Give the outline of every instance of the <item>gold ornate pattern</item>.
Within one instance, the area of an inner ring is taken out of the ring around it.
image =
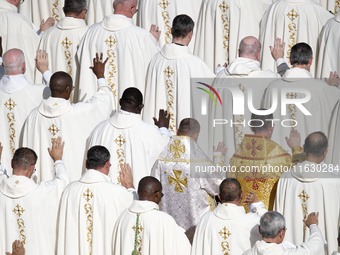
[[[290,56],[291,49],[296,43],[296,37],[297,27],[295,22],[294,22],[297,18],[299,16],[297,12],[293,9],[288,13],[286,14],[287,16],[291,21],[288,26],[289,30],[290,36],[288,40],[288,45],[287,56],[285,57],[289,58]]]
[[[17,204],[13,210],[13,213],[17,215],[18,217],[17,221],[18,227],[20,234],[20,238],[23,243],[26,244],[26,236],[24,235],[25,231],[25,225],[24,221],[21,217],[25,211],[25,209],[18,204]]]
[[[302,204],[303,215],[304,219],[307,219],[308,213],[308,209],[306,203],[306,201],[310,198],[308,194],[307,194],[304,189],[298,196],[302,201],[302,202],[301,206]],[[306,230],[306,226],[304,226],[305,231]]]
[[[168,176],[168,182],[170,186],[174,184],[176,184],[175,187],[175,192],[182,192],[184,191],[181,185],[188,187],[188,181],[187,177],[180,179],[182,174],[182,171],[180,170],[173,170],[173,172],[175,176],[175,179],[173,176],[169,175]]]
[[[255,157],[257,153],[257,151],[261,151],[262,150],[262,146],[260,145],[256,145],[257,141],[256,139],[251,139],[251,143],[250,144],[246,144],[245,148],[248,150],[251,150],[251,156]]]
[[[52,134],[53,138],[52,136],[51,141],[53,144],[53,141],[57,138],[55,137],[59,132],[60,131],[59,128],[54,124],[52,124],[48,129],[48,131]]]
[[[175,152],[173,156],[175,157],[173,158],[179,158],[181,157],[180,152],[183,153],[185,153],[185,145],[180,146],[181,141],[179,140],[174,140],[174,145],[172,144],[170,144],[170,153]]]
[[[264,177],[259,177],[258,179],[257,174],[259,171],[257,169],[253,170],[252,168],[252,177],[248,176],[245,177],[245,182],[253,182],[252,189],[254,190],[258,190],[259,188],[259,182],[265,183],[267,179]]]
[[[235,133],[237,135],[236,139],[237,143],[237,147],[239,147],[243,139],[244,135],[242,129],[243,128],[239,125],[234,125]],[[244,121],[244,115],[240,115],[238,119],[237,118],[236,123],[243,123]],[[243,95],[246,91],[246,90],[242,84],[238,84],[238,88],[242,91]]]
[[[334,15],[336,15],[340,8],[340,0],[336,0],[335,3],[334,11]]]
[[[223,35],[224,40],[223,43],[223,47],[225,50],[226,59],[226,63],[229,64],[229,31],[230,33],[229,26],[229,7],[224,0],[219,6],[220,10],[221,8],[222,13],[221,17],[224,31],[224,37]]]
[[[52,15],[54,18],[57,23],[59,20],[59,14],[58,16],[59,9],[58,11],[59,0],[55,0],[57,1],[53,2]]]
[[[116,152],[118,157],[118,165],[117,169],[121,169],[120,168],[120,164],[121,165],[125,163],[125,152],[123,148],[123,146],[126,142],[123,136],[120,134],[114,141],[119,147]],[[121,184],[119,175],[121,171],[119,170],[118,170],[117,183],[120,184]]]
[[[109,75],[107,79],[108,83],[112,90],[115,98],[117,96],[116,83],[116,78],[115,74],[117,73],[117,68],[115,64],[116,55],[114,50],[113,47],[117,42],[115,38],[111,35],[105,40],[105,42],[109,48],[107,51],[107,55],[109,59],[108,62],[109,62],[108,67],[108,71]]]
[[[87,240],[89,247],[89,255],[92,255],[92,251],[93,235],[93,211],[92,206],[89,202],[92,200],[93,196],[93,195],[92,191],[88,188],[82,195],[84,199],[85,199],[87,203],[84,206],[85,211],[87,218],[86,216],[87,234]]]
[[[65,52],[64,52],[66,60],[67,66],[67,72],[71,77],[72,75],[72,57],[71,53],[69,49],[73,43],[66,37],[61,43],[65,49]],[[70,96],[70,102],[74,101],[73,100],[73,90]]]
[[[170,38],[171,33],[170,20],[170,16],[167,10],[166,10],[169,4],[170,3],[166,0],[162,0],[157,4],[165,11],[162,11],[162,16],[164,23],[165,21],[164,29],[165,39],[165,43],[167,44],[171,43],[171,36]]]
[[[138,252],[134,254],[138,255],[142,255],[141,252],[142,247],[142,243],[141,232],[143,231],[143,227],[139,224],[138,223],[137,230],[136,232],[136,225],[133,226],[132,229],[136,234],[137,232],[137,242],[136,246],[137,244],[136,250]]]
[[[290,119],[295,120],[295,116],[297,111],[296,106],[295,104],[289,104],[288,107],[289,112],[290,116]],[[291,99],[296,99],[298,95],[297,93],[287,93],[286,96],[286,98]],[[295,123],[291,123],[293,127],[294,124]],[[291,128],[294,129],[294,127]]]
[[[170,118],[169,131],[173,134],[175,134],[176,126],[176,121],[174,115],[174,109],[173,104],[174,106],[174,99],[173,92],[174,88],[172,80],[170,79],[174,73],[174,71],[168,66],[163,72],[167,78],[166,82],[167,90],[167,110],[170,116]]]
[[[14,138],[16,137],[14,125],[15,125],[15,116],[13,112],[12,111],[15,107],[17,105],[10,97],[4,104],[5,106],[10,112],[7,113],[7,117],[9,125],[9,132],[10,144],[10,148],[13,155],[15,151],[15,143]]]
[[[226,227],[225,225],[220,231],[219,234],[222,238],[223,239],[222,243],[221,241],[222,251],[224,255],[229,255],[230,250],[230,246],[228,241],[227,240],[231,234],[230,232]]]

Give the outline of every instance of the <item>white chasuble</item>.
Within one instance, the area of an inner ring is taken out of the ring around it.
[[[72,255],[76,254],[80,255],[97,254],[114,254],[112,248],[112,239],[113,229],[117,219],[124,210],[130,206],[133,200],[133,193],[122,187],[112,183],[110,177],[96,170],[91,169],[86,172],[79,181],[74,182],[67,186],[61,198],[58,226],[57,254],[62,255]]]
[[[83,19],[78,19],[71,17],[65,17],[59,21],[56,25],[50,28],[43,34],[40,42],[39,49],[45,50],[48,54],[49,68],[53,73],[59,71],[63,71],[68,73],[72,77],[74,86],[75,86],[75,91],[77,91],[79,86],[79,64],[76,55],[78,45],[81,39],[87,30],[87,27]],[[35,78],[37,83],[42,83],[42,77],[39,71],[36,68],[36,74]]]
[[[340,99],[335,106],[333,111],[332,114],[329,127],[329,132],[325,133],[328,138],[328,152],[325,159],[325,162],[329,164],[333,164],[335,168],[340,166],[340,145],[338,141],[339,141],[340,137],[339,127],[340,123]],[[336,171],[334,171],[335,174],[339,174],[340,176],[340,172]]]
[[[111,157],[110,161],[111,165],[109,175],[114,183],[120,184],[119,174],[120,172],[120,164],[129,163],[132,169],[134,187],[138,187],[139,180],[150,175],[152,166],[169,141],[169,137],[165,135],[164,137],[157,126],[143,122],[140,114],[127,113],[118,112],[112,118],[101,123],[94,129],[89,138],[89,148],[96,145],[100,145],[104,146],[110,151]]]
[[[0,81],[0,103],[1,101],[0,110],[0,138],[3,148],[1,159],[2,164],[5,166],[9,174],[12,174],[11,161],[15,151],[15,150],[19,148],[19,140],[22,128],[26,119],[30,112],[40,104],[43,98],[48,98],[50,94],[50,91],[48,87],[43,85],[33,85],[29,83],[23,74],[17,75],[5,75]]]
[[[145,97],[145,105],[143,115],[143,120],[149,123],[153,123],[153,117],[158,115],[159,109],[166,109],[170,115],[170,123],[169,130],[172,134],[176,134],[176,128],[178,128],[181,120],[185,118],[189,118],[191,113],[190,96],[190,78],[215,78],[214,74],[201,59],[191,54],[189,49],[187,46],[183,46],[172,43],[173,44],[166,44],[159,53],[154,56],[150,63],[148,70]]]
[[[134,201],[130,207],[123,212],[117,221],[114,229],[113,240],[113,246],[114,254],[120,255],[143,254],[157,255],[161,254],[166,255],[189,255],[191,247],[189,242],[184,233],[183,229],[178,226],[172,217],[165,213],[160,211],[158,205],[154,202],[143,200],[145,201]]]
[[[333,18],[328,20],[328,21],[323,28],[320,35],[319,44],[319,49],[316,78],[328,78],[331,72],[336,71],[339,75],[340,71],[340,57],[339,59],[340,51],[340,37],[338,36],[340,32],[340,12]]]
[[[54,179],[47,182],[42,182],[38,185],[33,180],[23,176],[13,175],[7,179],[3,180],[0,186],[0,216],[3,221],[0,225],[0,254],[5,254],[5,252],[12,251],[12,243],[16,240],[20,240],[24,245],[27,254],[45,255],[50,254],[55,254],[56,243],[57,221],[58,211],[60,198],[62,193],[69,181],[65,167],[62,161],[56,161],[54,171],[52,166],[49,170],[55,174]]]
[[[265,12],[273,1],[269,0],[260,0],[256,1],[250,0],[203,0],[198,20],[194,54],[202,58],[211,70],[215,70],[218,64],[222,65],[225,63],[230,64],[238,55],[239,42],[246,36],[253,36],[259,39],[260,33],[260,22]]]
[[[285,237],[287,241],[297,245],[307,241],[310,235],[309,230],[302,221],[312,212],[319,212],[319,227],[323,236],[327,243],[327,254],[331,254],[334,250],[338,251],[338,245],[337,240],[338,232],[338,228],[340,220],[340,179],[332,173],[326,173],[333,170],[323,162],[319,164],[307,161],[302,162],[304,163],[297,164],[294,170],[282,174],[278,184],[275,202],[274,209],[279,212],[285,217],[287,230]]]
[[[335,14],[337,14],[339,12],[340,8],[340,1],[338,0],[313,0],[318,3],[322,6],[324,7],[331,12]]]
[[[144,95],[145,81],[148,64],[153,56],[158,50],[152,38],[150,33],[140,27],[134,26],[132,20],[122,15],[113,15],[105,17],[102,22],[95,24],[90,27],[80,43],[77,55],[80,65],[80,70],[79,91],[78,100],[81,101],[88,99],[96,92],[96,78],[89,68],[93,64],[93,60],[97,52],[103,52],[103,59],[109,58],[106,65],[105,76],[114,94],[115,98],[116,109],[119,109],[119,100],[124,90],[129,87],[137,87]]]
[[[94,127],[102,121],[110,117],[112,109],[113,96],[104,79],[98,80],[99,86],[98,92],[87,102],[75,104],[71,104],[69,100],[51,97],[43,101],[38,108],[34,109],[28,117],[23,128],[23,138],[22,145],[33,149],[38,154],[38,160],[36,166],[37,170],[35,174],[38,180],[46,180],[51,178],[51,172],[45,169],[51,168],[52,162],[48,154],[47,148],[51,146],[51,141],[60,136],[65,141],[64,154],[63,158],[66,166],[69,171],[71,181],[79,179],[84,169],[86,150],[86,143],[89,136]]]
[[[279,1],[274,1],[262,18],[261,25],[261,34],[260,39],[262,46],[261,61],[263,69],[270,69],[276,72],[276,65],[268,46],[273,46],[275,38],[281,38],[286,43],[285,47],[284,56],[286,63],[289,63],[290,52],[292,47],[297,43],[302,42],[309,44],[313,51],[313,62],[311,68],[311,72],[314,77],[316,70],[316,64],[318,61],[316,53],[318,52],[318,38],[322,28],[333,15],[323,7],[311,0],[277,0]]]
[[[25,75],[30,83],[34,83],[35,61],[36,55],[36,51],[39,45],[40,37],[36,33],[33,28],[32,24],[22,15],[17,13],[17,8],[13,5],[9,3],[5,0],[0,0],[0,25],[1,23],[0,35],[2,38],[2,45],[4,53],[10,49],[17,48],[23,51],[24,55],[25,55],[26,69]]]

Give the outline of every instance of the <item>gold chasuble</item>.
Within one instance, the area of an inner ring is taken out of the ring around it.
[[[270,139],[263,136],[246,134],[242,142],[231,159],[230,162],[230,167],[236,166],[236,171],[231,173],[231,176],[237,178],[241,185],[245,196],[251,190],[253,190],[261,201],[265,204],[265,208],[272,211],[277,187],[277,183],[282,173],[292,168],[295,164],[304,160],[305,156],[301,147],[293,147],[293,157],[288,153],[279,145]],[[244,209],[248,210],[247,205]]]

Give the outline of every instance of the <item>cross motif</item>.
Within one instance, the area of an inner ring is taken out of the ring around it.
[[[232,234],[230,232],[226,227],[225,225],[222,230],[221,229],[219,233],[223,239],[225,240]]]
[[[69,49],[70,46],[71,48],[72,43],[67,37],[63,40],[65,41],[62,41],[62,45],[67,49]]]
[[[293,21],[299,16],[295,10],[293,8],[290,13],[287,14],[287,17],[292,21]]]
[[[54,136],[60,131],[56,125],[54,124],[52,124],[50,128],[49,126],[49,129],[48,129],[53,136]]]
[[[19,184],[20,183],[17,179],[15,182],[15,184]]]
[[[256,155],[256,150],[260,151],[261,149],[262,151],[262,147],[261,145],[257,145],[256,147],[256,142],[258,142],[254,139],[252,139],[251,142],[251,144],[247,144],[246,147],[247,150],[251,150],[251,154],[254,158]]]
[[[126,141],[124,139],[122,135],[119,135],[118,138],[117,138],[114,140],[119,147],[122,147],[123,143],[124,145]]]
[[[298,95],[296,94],[298,93],[287,93],[286,96],[287,98],[292,99],[296,99]]]
[[[168,66],[164,71],[165,75],[169,78],[174,74],[173,70]]]
[[[9,100],[4,103],[6,104],[4,104],[8,109],[9,110],[11,111],[16,105],[16,104],[10,97]]]
[[[140,233],[143,229],[143,227],[139,225],[138,228],[137,233],[139,236]],[[135,232],[136,230],[136,226],[133,226],[132,228]]]
[[[89,189],[89,187],[82,195],[87,202],[88,202],[92,199],[93,195],[93,194]]]
[[[179,140],[174,140],[174,144],[176,145],[170,145],[170,153],[175,152],[174,154],[174,158],[179,158],[181,157],[180,152],[183,153],[185,153],[185,147],[184,145],[180,146],[179,146],[181,141]]]
[[[117,41],[112,37],[114,36],[110,35],[109,38],[108,37],[105,41],[107,45],[111,48],[114,44],[116,44]]]
[[[264,177],[257,178],[256,176],[258,172],[257,170],[253,171],[252,169],[252,176],[253,177],[247,176],[243,179],[247,182],[253,182],[253,184],[252,189],[254,190],[258,190],[259,188],[259,182],[265,183],[266,182],[266,178]]]
[[[170,186],[176,183],[175,190],[175,192],[183,192],[183,189],[181,185],[188,187],[188,181],[187,177],[180,179],[181,175],[182,175],[182,171],[180,170],[173,170],[173,172],[175,176],[175,179],[173,176],[169,175],[168,176],[168,182]]]
[[[244,93],[246,90],[244,87],[244,85],[243,87],[241,83],[239,84],[238,85],[239,89]]]
[[[25,210],[18,204],[17,204],[15,208],[14,207],[13,211],[18,217],[22,217],[21,216]]]
[[[310,198],[307,193],[303,190],[298,196],[301,200],[302,198],[302,200],[304,203]]]
[[[158,5],[165,10],[168,6],[169,4],[169,2],[165,0],[161,0],[163,1],[160,1]]]
[[[219,6],[219,7],[222,11],[224,14],[229,8],[229,7],[224,0]]]

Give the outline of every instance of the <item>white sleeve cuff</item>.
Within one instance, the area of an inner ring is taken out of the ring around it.
[[[257,211],[257,209],[262,208],[266,207],[265,206],[263,202],[261,200],[260,202],[256,202],[248,205],[249,211],[253,213],[256,213]]]
[[[162,135],[163,136],[167,136],[171,138],[172,136],[168,129],[165,127],[160,127],[159,129]]]
[[[276,62],[277,66],[280,66],[281,64],[286,63],[284,59],[282,58],[278,58]]]
[[[1,56],[0,59],[0,63],[4,62],[3,61]]]
[[[54,165],[60,164],[64,164],[65,163],[61,160],[56,160],[54,163]]]
[[[48,70],[44,72],[43,75],[43,80],[44,84],[48,85],[52,75],[54,74],[49,70]]]

